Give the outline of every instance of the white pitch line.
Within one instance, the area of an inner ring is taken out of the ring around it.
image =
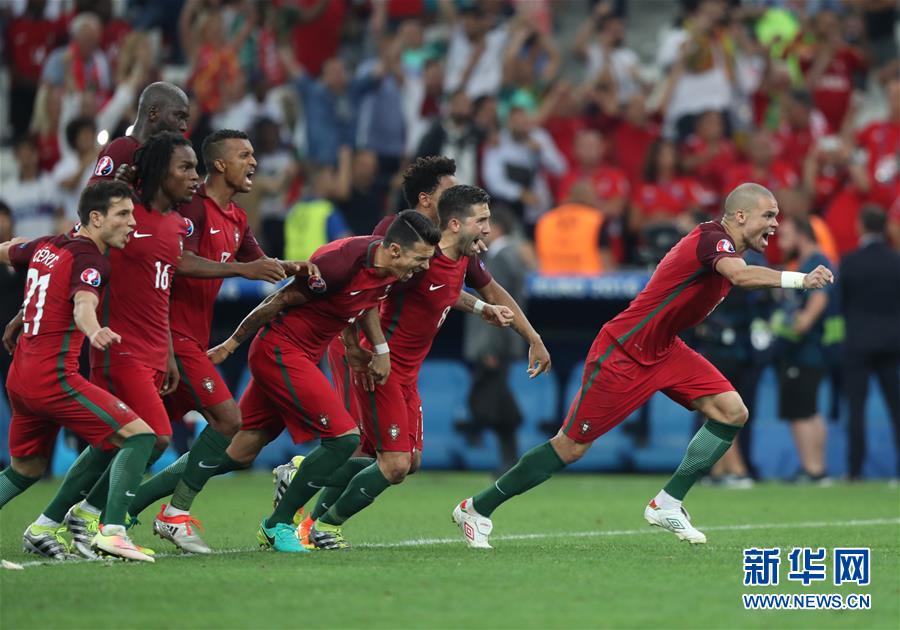
[[[740,531],[770,529],[786,529],[799,528],[806,529],[830,527],[862,527],[886,525],[900,525],[900,518],[853,520],[839,521],[816,521],[785,523],[757,523],[751,524],[702,526],[702,531]],[[660,528],[648,528],[621,530],[600,530],[576,532],[554,532],[523,534],[501,534],[491,537],[491,542],[568,538],[583,538],[664,534]],[[353,546],[357,548],[378,549],[402,548],[456,544],[463,544],[462,539],[458,536],[450,538],[430,538],[414,539],[390,543],[364,543]],[[39,566],[65,566],[93,562],[118,562],[114,560],[104,560],[94,561],[83,559],[62,562],[48,560],[17,563],[24,568]],[[215,550],[210,555],[230,555],[257,551],[258,547],[239,548]],[[164,552],[157,554],[155,558],[187,557],[192,554]]]

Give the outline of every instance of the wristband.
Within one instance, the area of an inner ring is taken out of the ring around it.
[[[473,312],[480,315],[485,307],[486,303],[478,298],[473,307]]]
[[[805,273],[785,271],[781,273],[781,288],[798,289],[804,289],[804,279],[806,275]]]
[[[389,346],[386,342],[384,343],[376,344],[374,347],[374,354],[379,355],[388,354],[390,351]]]

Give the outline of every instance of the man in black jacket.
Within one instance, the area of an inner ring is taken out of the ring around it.
[[[900,455],[900,253],[892,250],[886,242],[884,234],[886,220],[884,212],[878,206],[865,206],[860,213],[861,231],[860,247],[844,257],[840,264],[839,292],[846,323],[845,354],[845,380],[849,406],[849,474],[851,479],[858,479],[861,475],[865,446],[864,412],[870,372],[874,372],[878,379],[893,423],[896,451]]]

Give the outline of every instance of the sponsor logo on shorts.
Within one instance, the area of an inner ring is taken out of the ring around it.
[[[733,244],[730,240],[726,239],[722,239],[718,241],[716,247],[716,251],[719,252],[735,253],[735,249]]]
[[[103,156],[98,161],[94,173],[95,176],[108,176],[112,174],[115,166],[113,160],[108,156]]]
[[[189,237],[194,233],[194,225],[191,219],[186,217],[184,218],[186,229],[186,236]]]
[[[322,413],[319,417],[319,422],[324,428],[328,428],[329,424],[329,419],[327,415]]]
[[[589,432],[590,428],[590,422],[588,421],[583,421],[580,427],[580,430],[581,434],[586,434]]]
[[[205,377],[201,382],[202,388],[208,392],[206,393],[212,394],[215,390],[215,384],[214,380],[210,377]]]
[[[309,276],[307,283],[310,290],[316,293],[323,293],[327,290],[327,285],[324,279],[320,276]]]
[[[97,269],[93,268],[87,268],[82,271],[80,278],[82,282],[87,284],[93,287],[98,287],[101,283],[101,277],[100,273]]]
[[[399,437],[400,433],[399,426],[396,424],[391,424],[389,428],[389,433],[392,440],[396,441]]]

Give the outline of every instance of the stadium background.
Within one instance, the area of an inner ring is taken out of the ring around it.
[[[436,146],[458,160],[460,180],[483,185],[495,199],[494,207],[513,217],[525,265],[534,265],[527,282],[527,312],[555,359],[552,373],[530,383],[520,362],[510,372],[510,384],[525,418],[518,434],[520,450],[542,440],[553,430],[576,388],[584,353],[599,326],[624,307],[646,281],[655,262],[686,224],[714,215],[730,173],[738,171],[752,137],[768,143],[788,171],[778,178],[783,211],[820,217],[841,255],[857,246],[854,219],[864,202],[880,202],[889,211],[893,236],[900,225],[897,203],[897,147],[883,141],[868,144],[863,129],[888,115],[883,79],[896,72],[897,11],[878,3],[805,2],[519,1],[437,3],[433,0],[230,2],[200,1],[2,1],[5,62],[2,77],[5,146],[0,154],[0,197],[11,211],[11,234],[31,236],[66,229],[73,221],[72,202],[102,143],[124,133],[134,117],[137,93],[151,80],[171,80],[187,89],[192,104],[190,136],[196,147],[213,128],[245,129],[254,141],[259,162],[255,188],[268,190],[242,199],[266,251],[274,255],[302,251],[313,240],[363,232],[383,214],[402,209],[397,175],[408,160]],[[495,470],[499,463],[494,434],[459,431],[470,415],[466,402],[472,374],[462,355],[463,317],[452,313],[420,378],[426,421],[425,468]],[[677,466],[697,419],[658,393],[647,408],[600,441],[574,469],[661,473]],[[599,209],[605,220],[598,240],[604,272],[578,276],[542,274],[535,246],[535,221],[571,197],[583,178],[594,185],[578,202]],[[642,196],[662,187],[643,182],[642,164],[655,137],[673,140],[681,161],[704,150],[706,139],[692,135],[699,113],[719,110],[727,138],[712,166],[679,175],[692,194],[676,199],[662,222]],[[787,426],[776,418],[776,382],[770,366],[763,369],[752,423],[754,463],[761,478],[791,478],[799,464]],[[835,47],[864,52],[867,66],[845,64],[846,99],[838,104],[806,91],[803,59],[816,58],[831,16],[838,18]],[[896,458],[888,415],[879,389],[872,384],[868,400],[865,476],[894,477]],[[510,199],[508,183],[491,174],[518,146],[512,126],[523,123],[544,159],[529,175],[530,196]],[[828,419],[828,473],[838,477],[846,472],[846,412],[840,389],[827,378],[820,392],[820,408]],[[222,339],[269,288],[251,282],[228,280],[219,297],[212,342]],[[285,234],[289,211],[303,217],[303,202],[330,200],[320,234]],[[582,164],[576,142],[590,130],[599,131],[606,148],[602,166]],[[347,85],[339,124],[322,113],[322,89]],[[284,434],[256,462],[262,468],[285,461],[295,450]],[[249,377],[240,352],[223,368],[237,395]],[[77,452],[75,444],[60,437],[52,473],[64,473]],[[35,178],[22,176],[20,166],[30,147],[41,167]],[[469,46],[461,33],[466,29],[487,31],[483,48]],[[75,72],[70,57],[82,45],[92,62]],[[806,205],[790,195],[806,182],[815,192]],[[23,280],[3,274],[3,295],[13,295]],[[807,116],[808,129],[791,127],[791,108]],[[1,401],[0,420],[4,440],[10,412]],[[13,316],[16,300],[4,299],[4,322]],[[682,39],[692,41],[694,54],[678,56]],[[894,160],[892,172],[863,152]],[[857,182],[868,175],[875,185],[864,195]],[[365,91],[366,78],[383,70],[384,75]],[[776,244],[772,244],[769,262],[781,265]],[[812,151],[812,174],[804,173],[804,158]],[[787,46],[806,23],[813,30]],[[613,74],[601,69],[610,54]],[[345,65],[324,63],[336,54]],[[459,82],[474,59],[465,87]],[[574,46],[583,36],[585,57]],[[99,29],[88,12],[101,17]]]

